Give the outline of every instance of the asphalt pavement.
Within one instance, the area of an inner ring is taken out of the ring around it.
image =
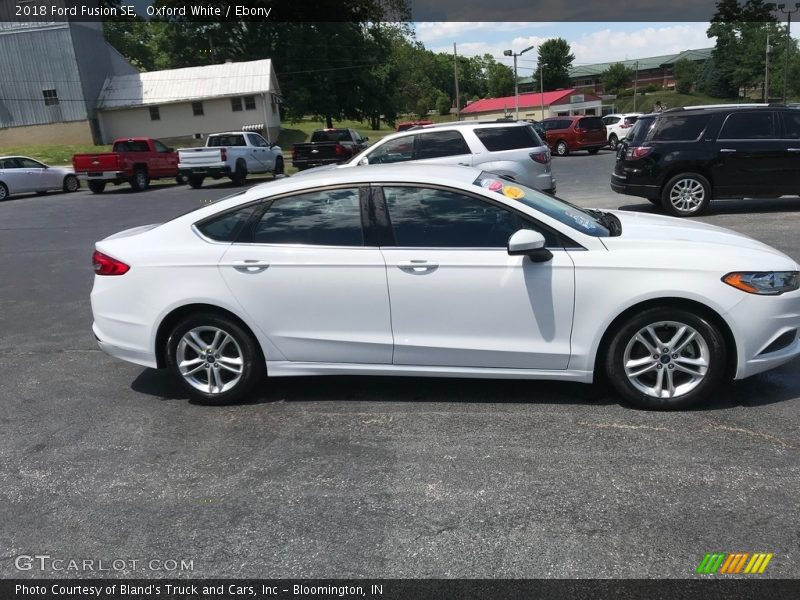
[[[196,190],[167,184],[137,194],[122,186],[107,192],[16,196],[0,204],[0,546],[0,578],[98,576],[92,571],[17,570],[17,556],[43,554],[66,560],[122,561],[106,575],[204,577],[486,577],[519,578],[692,577],[705,552],[767,552],[775,554],[763,577],[797,578],[800,570],[800,361],[723,388],[708,405],[686,412],[654,413],[623,407],[606,387],[550,382],[362,377],[274,379],[252,403],[218,408],[190,404],[164,373],[117,361],[98,350],[92,334],[89,295],[93,277],[90,259],[94,241],[125,228],[164,220],[239,189],[222,182]],[[744,232],[800,259],[797,227],[800,198],[715,203],[703,220]],[[560,196],[582,205],[653,212],[649,201],[616,195],[607,185],[614,154],[605,150],[596,156],[578,155],[553,159]]]

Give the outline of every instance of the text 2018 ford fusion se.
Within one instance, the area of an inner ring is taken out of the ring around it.
[[[604,372],[624,401],[646,408],[682,408],[703,400],[726,378],[741,379],[777,366],[800,354],[800,298],[797,263],[777,250],[727,229],[650,214],[585,210],[496,175],[464,167],[373,166],[357,169],[338,169],[257,186],[162,224],[127,230],[97,243],[94,261],[96,275],[91,296],[95,334],[101,347],[113,356],[142,365],[170,369],[193,399],[216,404],[241,400],[264,376],[355,374],[549,379],[589,382]]]

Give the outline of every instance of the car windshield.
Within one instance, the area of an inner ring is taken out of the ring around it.
[[[482,172],[473,184],[501,195],[505,198],[515,200],[548,216],[584,234],[596,237],[609,237],[612,233],[604,221],[606,213],[595,211],[590,212],[565,201],[528,187],[510,179],[487,172]]]

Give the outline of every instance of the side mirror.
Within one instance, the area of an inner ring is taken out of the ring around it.
[[[171,147],[168,147],[165,152],[171,153],[175,152],[175,149]]]
[[[369,163],[369,158],[367,157],[365,157],[361,159],[358,164],[361,165],[368,165]]]
[[[545,238],[541,233],[531,230],[523,229],[514,233],[509,239],[507,249],[509,256],[522,255],[529,256],[533,262],[546,262],[552,259],[552,253],[545,248]]]

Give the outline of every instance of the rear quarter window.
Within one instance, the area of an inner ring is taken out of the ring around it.
[[[697,140],[705,129],[712,117],[712,114],[693,114],[689,115],[677,115],[659,119],[656,122],[654,132],[651,139],[654,141],[693,141]]]
[[[529,148],[540,146],[543,144],[538,136],[532,126],[517,126],[513,127],[500,127],[475,129],[475,134],[487,150],[494,152],[499,151]]]
[[[583,129],[590,130],[604,130],[605,128],[601,118],[597,117],[586,117],[578,120],[576,127]]]

